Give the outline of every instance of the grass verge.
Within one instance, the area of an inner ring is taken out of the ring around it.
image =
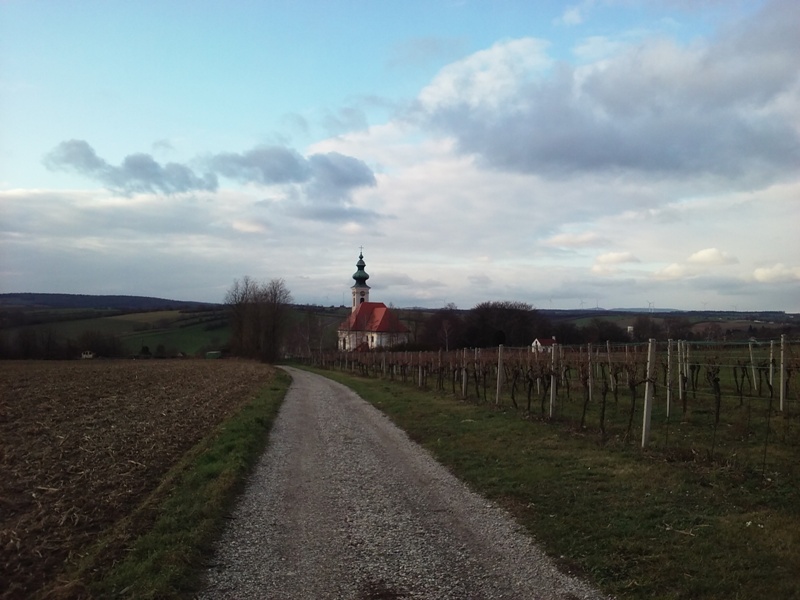
[[[171,470],[157,490],[144,502],[134,514],[100,542],[83,562],[74,581],[84,581],[92,598],[168,599],[189,597],[196,590],[200,580],[200,567],[210,552],[236,497],[242,488],[245,476],[250,472],[267,444],[268,435],[291,380],[283,370],[276,370],[276,375],[251,403],[233,417],[222,423],[216,431],[192,450]],[[124,557],[109,569],[96,567],[104,553],[113,552],[129,531],[147,531],[131,542]]]
[[[395,382],[357,377],[331,371],[316,371],[345,384],[391,417],[393,421],[471,487],[507,508],[564,568],[589,580],[603,590],[620,598],[714,599],[719,598],[800,598],[800,486],[795,479],[765,481],[758,475],[721,463],[677,460],[661,453],[644,452],[632,447],[602,447],[592,434],[521,417],[519,412],[463,402],[455,398]]]

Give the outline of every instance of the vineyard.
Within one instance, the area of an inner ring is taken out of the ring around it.
[[[465,349],[447,352],[335,352],[310,355],[305,360],[317,366],[402,382],[506,410],[517,410],[522,417],[564,426],[581,435],[594,436],[602,445],[641,447],[652,453],[662,453],[668,461],[714,463],[758,474],[766,480],[794,473],[800,456],[800,387],[796,375],[800,362],[800,343],[781,339],[770,342],[735,344],[685,342],[681,341],[571,346],[554,344],[540,349],[518,348]]]

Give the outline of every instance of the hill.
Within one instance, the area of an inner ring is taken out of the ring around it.
[[[6,293],[0,295],[0,309],[79,309],[112,310],[129,312],[202,308],[217,306],[211,303],[206,303],[190,301],[182,301],[143,296],[111,295],[64,294],[52,293]]]

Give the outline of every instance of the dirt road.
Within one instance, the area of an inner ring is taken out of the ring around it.
[[[559,573],[525,533],[503,511],[467,489],[385,417],[347,388],[317,375],[287,368],[294,379],[272,434],[270,447],[262,458],[219,546],[201,599],[391,599],[395,598],[466,599],[598,598],[602,597],[582,582]]]

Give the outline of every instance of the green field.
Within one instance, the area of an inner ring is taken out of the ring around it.
[[[153,311],[74,319],[75,309],[47,311],[47,322],[19,327],[10,328],[0,332],[7,343],[12,343],[23,332],[41,339],[51,336],[61,343],[71,340],[76,343],[87,333],[116,337],[121,343],[124,355],[136,355],[146,345],[153,354],[161,346],[166,356],[175,356],[180,353],[191,356],[207,350],[219,349],[227,343],[230,337],[230,329],[221,311],[186,312],[178,310]]]

